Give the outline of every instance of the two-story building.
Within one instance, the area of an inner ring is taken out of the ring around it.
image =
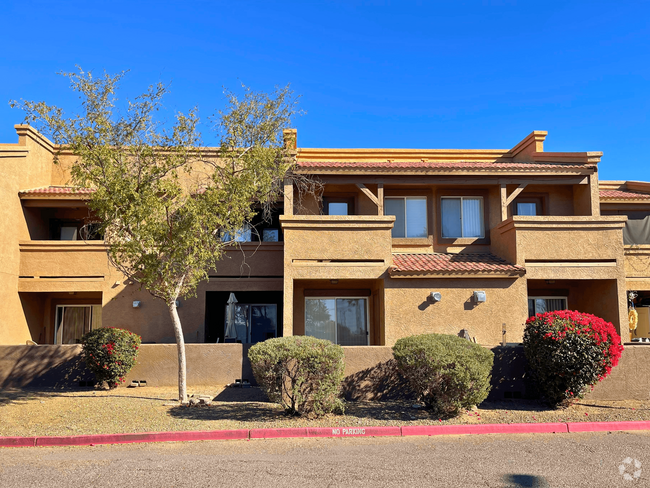
[[[196,297],[180,301],[179,311],[187,342],[257,342],[270,337],[303,334],[326,338],[343,345],[391,345],[402,336],[430,332],[457,334],[463,330],[484,345],[521,341],[526,318],[537,312],[567,308],[592,313],[611,321],[628,342],[628,290],[637,291],[636,306],[650,304],[650,182],[598,182],[599,152],[544,152],[545,131],[534,131],[511,149],[488,150],[392,149],[320,149],[295,147],[298,172],[319,179],[323,195],[299,195],[289,183],[271,222],[255,222],[238,235],[239,246],[228,250],[222,263],[198,289]],[[175,342],[166,306],[110,267],[102,240],[88,240],[88,210],[86,204],[92,190],[70,187],[66,166],[74,157],[64,153],[62,165],[53,164],[54,145],[29,126],[17,126],[18,144],[0,144],[0,200],[5,213],[0,221],[0,344],[61,344],[77,342],[83,333],[97,326],[124,327],[141,335],[145,344]],[[226,306],[233,293],[237,301],[234,326],[226,330]],[[644,321],[634,337],[650,337],[650,331]],[[295,131],[289,130],[286,139],[291,145],[297,140]]]

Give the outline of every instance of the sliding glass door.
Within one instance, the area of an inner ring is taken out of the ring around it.
[[[225,322],[226,326],[225,335],[228,340],[243,343],[256,343],[264,341],[267,339],[277,337],[277,305],[273,304],[254,304],[238,303],[234,305],[235,309],[234,323],[232,328],[228,328],[227,308],[226,311]]]
[[[368,324],[368,298],[345,298],[306,298],[305,303],[305,335],[326,339],[334,343],[346,346],[363,345],[368,345],[369,341]]]

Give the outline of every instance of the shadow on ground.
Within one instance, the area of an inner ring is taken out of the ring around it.
[[[265,393],[258,386],[249,388],[227,388],[218,394],[211,405],[187,406],[179,406],[169,409],[169,415],[175,418],[194,420],[223,420],[264,422],[271,422],[288,418],[280,405],[269,402]],[[431,418],[429,412],[420,408],[413,408],[414,401],[401,399],[399,400],[365,401],[348,401],[345,405],[345,415],[357,419],[369,419],[389,421],[405,421]]]
[[[0,407],[14,403],[18,404],[33,400],[61,397],[70,398],[98,399],[115,398],[124,398],[144,400],[165,401],[176,401],[175,398],[166,399],[158,397],[142,395],[138,396],[132,395],[116,394],[121,390],[116,390],[108,395],[99,395],[95,396],[88,393],[99,392],[105,393],[107,390],[98,389],[91,387],[63,387],[53,388],[36,388],[6,389],[0,390]]]

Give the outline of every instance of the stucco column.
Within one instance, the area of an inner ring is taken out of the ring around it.
[[[285,337],[294,335],[293,330],[293,313],[294,308],[293,303],[293,286],[294,288],[293,278],[287,273],[288,269],[285,267],[284,287],[283,302],[283,336]]]
[[[293,182],[288,178],[284,180],[284,215],[293,215],[293,206],[294,202],[293,189]]]
[[[619,318],[619,333],[623,342],[630,342],[630,336],[628,314],[627,293],[626,280],[624,276],[617,279],[617,287]]]

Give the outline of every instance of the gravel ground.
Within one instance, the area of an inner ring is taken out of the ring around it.
[[[210,395],[215,399],[211,406],[184,407],[176,403],[177,388],[119,388],[115,390],[0,390],[0,436],[69,435],[163,431],[300,427],[421,425],[426,424],[509,423],[529,422],[650,420],[650,401],[624,401],[612,402],[583,400],[564,410],[550,410],[536,401],[516,400],[482,404],[477,410],[464,412],[458,417],[446,420],[432,417],[429,412],[410,402],[396,401],[366,402],[347,402],[345,415],[332,415],[314,420],[285,416],[279,405],[270,403],[258,388],[206,388],[189,390],[190,394]]]

